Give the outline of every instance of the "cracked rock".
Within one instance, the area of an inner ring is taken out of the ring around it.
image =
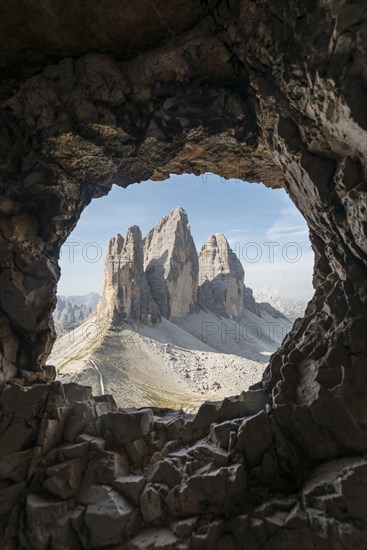
[[[85,523],[89,530],[90,540],[91,547],[104,547],[119,543],[133,532],[136,519],[136,512],[124,497],[120,495],[117,491],[106,485],[101,486],[98,500],[88,505],[85,514]]]

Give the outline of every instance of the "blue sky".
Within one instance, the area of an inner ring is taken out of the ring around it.
[[[130,225],[139,225],[144,236],[160,218],[176,206],[181,206],[187,211],[192,234],[198,250],[210,234],[217,232],[223,233],[241,260],[245,270],[245,284],[262,292],[277,293],[295,298],[309,299],[312,295],[312,283],[313,255],[309,242],[306,222],[283,190],[271,190],[260,184],[247,183],[237,180],[225,180],[216,175],[208,174],[198,177],[186,174],[181,176],[171,176],[169,180],[158,182],[150,181],[132,185],[125,190],[114,185],[108,196],[93,200],[82,214],[77,226],[64,245],[60,261],[62,273],[57,292],[66,295],[85,294],[91,291],[101,293],[103,284],[103,272],[104,256],[108,240],[117,233],[124,235]]]

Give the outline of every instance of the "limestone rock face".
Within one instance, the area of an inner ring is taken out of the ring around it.
[[[141,232],[137,225],[129,228],[124,239],[120,234],[110,240],[105,260],[104,287],[103,294],[97,308],[97,318],[101,320],[109,318],[115,321],[119,319],[129,319],[146,322],[157,322],[160,317],[158,307],[153,301],[144,271],[143,260],[143,244]]]
[[[243,300],[244,278],[244,271],[240,261],[232,250],[223,234],[219,233],[215,233],[209,237],[202,247],[199,256],[199,286],[204,306],[220,315],[233,318],[239,316],[244,310]]]
[[[161,314],[168,319],[176,319],[184,316],[193,311],[196,305],[198,270],[198,260],[196,248],[189,228],[187,215],[183,208],[176,206],[170,213],[159,220],[155,228],[151,230],[144,239],[144,267],[153,298],[158,305]]]
[[[284,186],[307,221],[316,261],[314,273],[315,296],[271,362],[271,374],[266,391],[273,393],[270,425],[274,440],[256,467],[246,463],[249,503],[242,498],[243,484],[236,483],[235,422],[221,444],[228,439],[230,467],[213,465],[223,458],[216,450],[209,459],[207,444],[191,450],[177,440],[163,452],[180,461],[184,456],[186,481],[169,492],[159,484],[150,493],[162,492],[162,514],[168,501],[172,511],[200,509],[197,529],[194,517],[178,522],[174,537],[184,536],[191,547],[228,548],[243,545],[244,540],[264,548],[324,548],[362,548],[367,538],[364,491],[366,464],[360,457],[367,450],[365,406],[367,393],[366,372],[367,342],[365,337],[367,293],[366,224],[366,23],[365,0],[330,2],[318,0],[293,3],[283,0],[272,2],[197,2],[96,2],[20,2],[1,2],[0,11],[5,47],[1,53],[0,114],[1,167],[0,228],[0,356],[2,392],[9,392],[6,382],[26,372],[45,381],[47,372],[44,367],[55,337],[52,320],[59,271],[59,250],[91,199],[107,194],[113,182],[124,187],[142,180],[166,178],[170,174],[211,172],[226,177],[262,182],[272,187]],[[92,438],[91,447],[98,445],[94,427],[61,400],[63,389],[51,382],[49,395],[34,418],[26,418],[21,395],[10,394],[9,407],[2,401],[1,436],[7,464],[18,464],[17,471],[1,480],[3,515],[0,532],[7,548],[32,547],[76,548],[99,544],[111,546],[110,540],[90,540],[95,520],[85,523],[85,507],[73,499],[57,500],[42,488],[46,464],[58,459],[65,422],[66,442],[72,437]],[[230,518],[214,497],[225,492],[235,491],[243,505]],[[148,534],[148,546],[168,536],[166,518]],[[253,441],[252,430],[270,428],[258,420],[245,425],[246,441]],[[120,517],[133,517],[125,503],[115,509],[113,524],[120,526]],[[23,452],[36,453],[26,475]],[[216,504],[218,516],[208,520],[208,503]],[[319,463],[318,470],[305,482],[311,462]],[[131,548],[142,547],[141,537]],[[21,410],[11,409],[16,401]]]
[[[244,287],[243,296],[244,309],[246,309],[250,311],[256,315],[259,315],[259,310],[258,305],[253,295],[253,290],[249,287]]]

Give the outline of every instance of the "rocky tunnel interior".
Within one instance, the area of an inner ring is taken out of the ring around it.
[[[366,540],[366,470],[367,316],[367,193],[366,178],[367,14],[364,2],[288,1],[267,2],[142,0],[138,9],[132,2],[59,2],[16,1],[0,8],[4,48],[1,58],[0,112],[1,196],[0,316],[1,336],[1,478],[0,519],[5,548],[243,548],[294,548],[302,532],[303,548],[361,547]],[[75,226],[84,207],[94,198],[107,194],[113,182],[122,185],[184,173],[212,172],[226,178],[262,181],[270,187],[284,187],[308,223],[315,260],[313,282],[316,291],[303,319],[298,320],[280,349],[271,357],[271,369],[258,388],[216,404],[204,404],[195,417],[164,409],[118,410],[109,396],[93,397],[87,388],[53,382],[53,371],[46,363],[55,337],[52,318],[59,272],[59,249]]]

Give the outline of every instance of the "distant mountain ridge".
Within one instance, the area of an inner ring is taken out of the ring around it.
[[[80,325],[93,313],[100,298],[99,293],[91,292],[85,295],[66,296],[62,295],[57,295],[57,305],[53,317],[57,333],[61,334],[70,330]]]
[[[287,318],[293,320],[298,317],[302,317],[304,313],[307,306],[307,301],[300,299],[288,297],[277,293],[278,292],[268,292],[254,291],[254,296],[258,304],[260,304],[265,302],[270,304],[279,311]]]

